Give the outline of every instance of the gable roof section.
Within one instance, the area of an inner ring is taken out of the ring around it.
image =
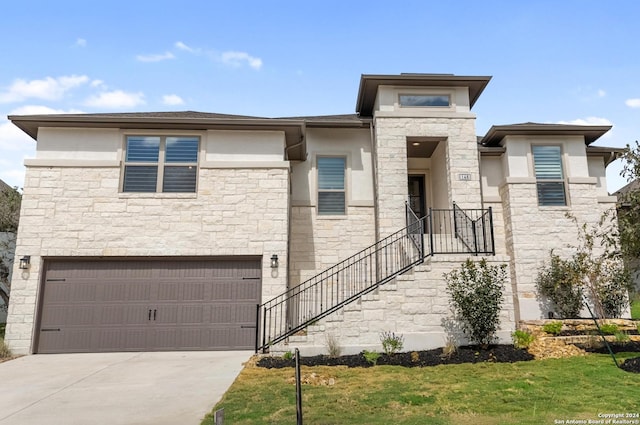
[[[524,123],[506,125],[492,126],[484,137],[479,142],[484,146],[499,146],[504,137],[513,135],[526,136],[538,136],[551,135],[558,136],[579,135],[584,137],[585,143],[588,146],[602,136],[612,128],[612,126],[593,126],[556,124],[536,123],[528,122]]]
[[[399,75],[369,75],[363,74],[361,77],[356,106],[356,111],[360,116],[367,117],[371,117],[373,112],[374,105],[379,86],[383,85],[413,87],[469,87],[470,108],[473,106],[492,77],[488,76],[458,76],[451,74],[422,74],[404,73]]]

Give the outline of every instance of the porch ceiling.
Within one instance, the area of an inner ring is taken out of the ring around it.
[[[440,142],[445,140],[441,138],[423,137],[407,137],[407,157],[416,158],[430,158]]]

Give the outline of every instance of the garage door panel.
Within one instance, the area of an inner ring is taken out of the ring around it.
[[[256,305],[260,302],[261,260],[221,260],[217,259],[187,260],[145,259],[132,261],[66,260],[46,260],[42,300],[38,352],[68,352],[174,350],[248,349],[254,346]]]

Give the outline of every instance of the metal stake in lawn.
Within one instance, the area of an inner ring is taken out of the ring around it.
[[[296,391],[296,403],[297,421],[297,425],[303,425],[302,404],[301,378],[300,369],[300,355],[297,347],[295,350],[295,369]]]
[[[618,369],[620,367],[616,358],[601,329],[594,314],[593,313],[591,308],[585,295],[583,295],[584,302],[587,307],[590,314],[595,324],[597,329],[603,340],[615,364]]]

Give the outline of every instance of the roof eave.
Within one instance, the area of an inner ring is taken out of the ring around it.
[[[579,135],[584,137],[585,144],[589,145],[601,137],[610,130],[613,126],[590,126],[578,125],[538,124],[526,125],[519,124],[513,125],[492,126],[480,142],[484,146],[499,146],[500,142],[507,136],[546,136],[550,135],[557,136],[564,136]]]
[[[304,143],[305,120],[236,118],[232,119],[180,118],[152,117],[139,118],[125,117],[97,117],[89,115],[85,116],[45,115],[31,115],[25,116],[13,115],[8,117],[15,125],[35,140],[37,140],[39,127],[66,128],[72,127],[81,128],[147,129],[174,130],[242,129],[256,131],[284,131],[287,148],[299,145],[290,155],[291,159],[306,160],[306,147]]]
[[[362,74],[359,87],[356,105],[356,112],[363,116],[371,116],[373,112],[373,106],[377,92],[378,86],[383,85],[421,87],[469,87],[470,107],[472,108],[491,79],[491,76],[458,76],[450,74],[411,74],[389,75],[380,75]]]

